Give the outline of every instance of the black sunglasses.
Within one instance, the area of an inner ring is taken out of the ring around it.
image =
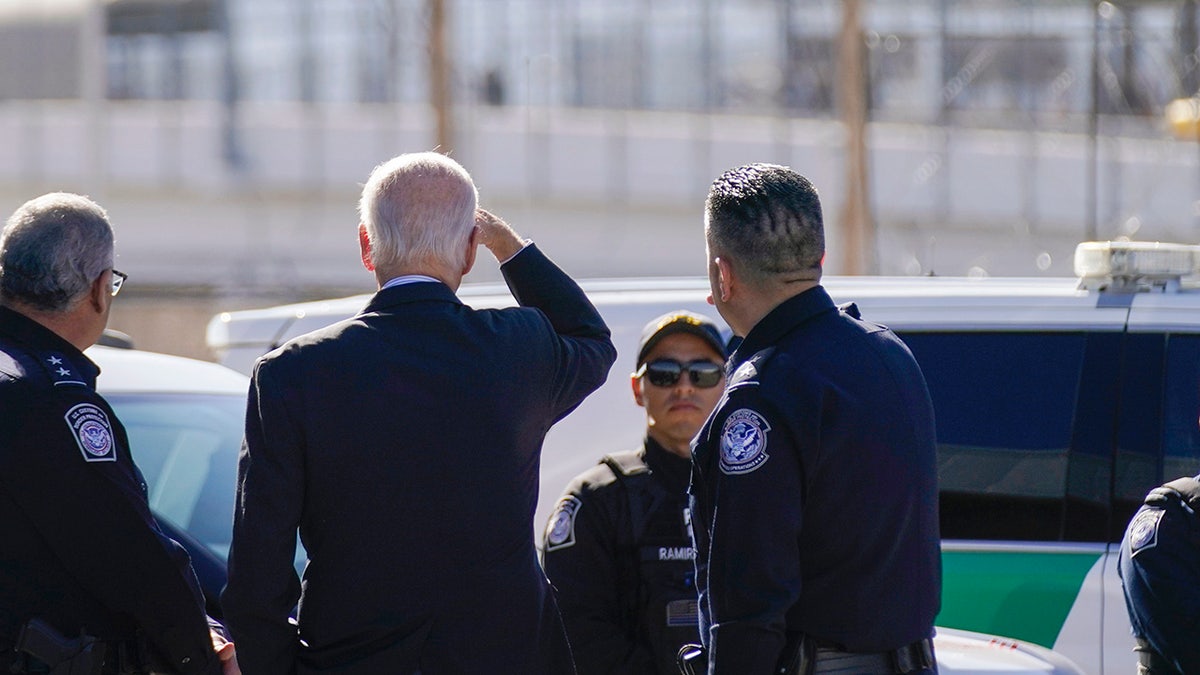
[[[713,387],[719,384],[723,378],[724,370],[722,365],[706,360],[698,360],[683,364],[678,361],[669,359],[660,359],[645,363],[634,373],[634,377],[640,378],[645,376],[651,384],[660,387],[667,387],[674,386],[679,380],[685,368],[693,386],[704,389]]]

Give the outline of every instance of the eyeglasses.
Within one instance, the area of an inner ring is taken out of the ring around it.
[[[645,376],[651,384],[660,387],[668,387],[676,385],[685,369],[693,386],[704,389],[713,387],[721,383],[724,373],[723,366],[708,360],[698,360],[683,364],[678,361],[669,359],[660,359],[645,363],[634,373],[634,377],[639,378]]]
[[[127,279],[128,275],[115,269],[112,269],[111,285],[110,289],[111,295],[115,297],[120,291],[124,283]]]

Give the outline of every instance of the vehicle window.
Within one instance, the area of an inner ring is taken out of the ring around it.
[[[957,333],[901,333],[926,375],[936,414],[942,537],[948,538],[1053,541],[1077,538],[1070,525],[1077,520],[1087,522],[1100,513],[1098,524],[1091,524],[1102,533],[1105,525],[1109,490],[1108,471],[1112,443],[1112,413],[1107,411],[1107,432],[1076,434],[1076,421],[1106,413],[1087,392],[1106,385],[1083,377],[1089,352],[1113,352],[1119,348],[1119,335],[1090,336],[1084,333],[957,332]],[[1075,517],[1076,504],[1094,517]]]
[[[1134,333],[1127,336],[1127,347],[1121,370],[1120,416],[1116,457],[1116,470],[1113,491],[1113,517],[1109,525],[1108,542],[1120,541],[1127,523],[1152,487],[1162,484],[1162,443],[1164,427],[1164,367],[1166,360],[1166,336],[1161,333]]]
[[[1170,335],[1168,343],[1165,373],[1163,441],[1164,457],[1162,476],[1163,482],[1184,476],[1193,476],[1200,472],[1200,366],[1200,335]]]
[[[224,560],[230,545],[238,453],[242,438],[245,404],[243,396],[167,394],[143,395],[113,395],[106,396],[127,430],[133,454],[148,483],[150,505],[156,516],[186,530]]]

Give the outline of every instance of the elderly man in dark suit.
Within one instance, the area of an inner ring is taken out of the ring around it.
[[[532,541],[541,445],[548,429],[603,383],[616,355],[606,325],[578,286],[533,245],[524,241],[502,220],[477,208],[477,193],[468,173],[454,161],[433,152],[396,157],[374,170],[362,193],[359,234],[363,262],[381,288],[360,315],[294,340],[258,360],[254,371],[240,465],[229,581],[223,600],[245,673],[574,673],[567,640]],[[474,262],[477,244],[493,252],[520,308],[475,311],[454,294]],[[301,581],[292,569],[297,528],[310,557]],[[297,621],[288,616],[299,600]]]

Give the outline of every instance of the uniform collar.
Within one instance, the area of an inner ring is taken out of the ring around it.
[[[657,474],[669,488],[679,487],[678,493],[682,494],[686,490],[691,470],[691,460],[680,457],[668,451],[656,441],[647,435],[644,440],[645,460],[652,473]]]
[[[399,305],[413,302],[430,301],[450,302],[456,304],[463,304],[450,288],[440,281],[436,283],[411,283],[382,289],[373,296],[364,309],[362,313],[369,313],[386,309]]]
[[[836,305],[822,286],[817,285],[782,302],[761,319],[749,332],[728,361],[727,371],[732,373],[746,360],[761,350],[777,343],[795,327],[817,315],[836,309]]]
[[[0,335],[7,336],[20,343],[32,354],[37,357],[41,365],[54,382],[83,384],[94,389],[100,370],[98,366],[72,344],[51,330],[30,318],[10,308],[0,306]]]

